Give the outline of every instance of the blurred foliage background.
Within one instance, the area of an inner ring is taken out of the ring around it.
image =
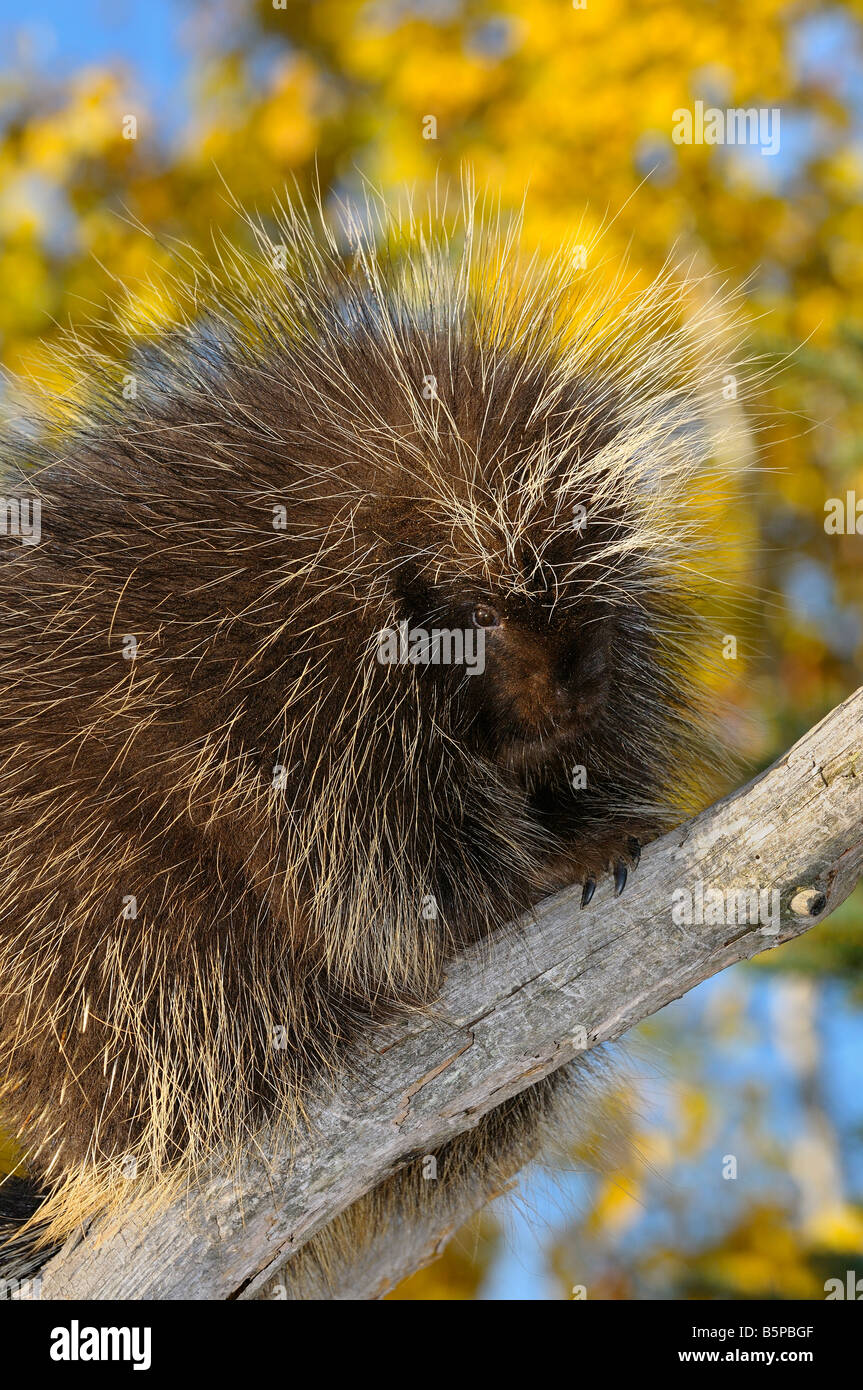
[[[20,409],[23,381],[51,378],[43,346],[64,324],[111,323],[121,306],[144,319],[154,310],[151,278],[169,259],[174,238],[213,256],[211,228],[232,222],[225,185],[242,204],[265,211],[287,180],[343,199],[359,191],[363,175],[385,192],[457,176],[464,160],[514,208],[528,188],[527,237],[547,246],[582,220],[586,235],[605,221],[604,251],[651,273],[675,245],[743,289],[755,370],[770,376],[758,406],[761,469],[740,513],[718,523],[761,538],[750,566],[758,624],[743,646],[730,697],[740,744],[751,770],[776,758],[794,738],[861,682],[863,537],[825,531],[825,504],[850,492],[863,502],[863,15],[860,4],[743,0],[503,0],[125,0],[122,4],[44,0],[35,16],[16,0],[0,0],[0,348],[6,410]],[[633,1061],[619,1082],[622,1123],[611,1168],[596,1177],[574,1152],[553,1179],[528,1173],[514,1202],[493,1209],[394,1296],[404,1299],[567,1298],[581,1284],[592,1298],[823,1297],[824,1280],[859,1264],[863,1242],[863,1107],[858,1076],[863,1045],[863,899],[860,894],[797,945],[703,986],[638,1030]],[[781,150],[771,158],[750,147],[672,143],[673,111],[704,105],[781,109]],[[737,1156],[737,1179],[722,1177],[725,1156]]]

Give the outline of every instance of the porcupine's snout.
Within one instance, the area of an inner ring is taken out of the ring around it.
[[[561,708],[563,717],[574,733],[585,731],[598,715],[609,693],[611,674],[610,648],[608,633],[604,631],[593,631],[588,641],[583,638],[572,640],[565,646],[556,666],[557,680],[554,705]]]
[[[544,756],[588,731],[600,713],[609,690],[610,668],[608,636],[596,625],[585,633],[553,632],[540,623],[524,623],[503,613],[483,609],[481,617],[493,612],[494,622],[485,622],[485,675],[474,690],[480,701],[480,724],[484,726],[498,756],[508,764],[531,758],[541,750]]]

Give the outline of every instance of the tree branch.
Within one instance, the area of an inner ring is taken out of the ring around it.
[[[629,1028],[725,967],[801,934],[840,904],[863,874],[863,688],[838,707],[766,773],[648,847],[622,899],[614,900],[610,881],[600,884],[591,907],[580,911],[578,890],[568,889],[541,903],[525,931],[507,933],[453,960],[443,991],[433,1007],[370,1034],[351,1057],[350,1075],[339,1094],[309,1106],[314,1141],[302,1142],[294,1156],[267,1148],[239,1174],[214,1173],[199,1190],[143,1224],[131,1220],[100,1241],[98,1229],[65,1247],[43,1270],[42,1298],[204,1299],[251,1298],[311,1236],[415,1155],[433,1152],[502,1101],[589,1048],[624,1034]],[[777,889],[782,907],[777,921],[722,920],[680,925],[680,890],[690,893],[697,913],[699,884],[707,890],[737,890],[762,890],[761,910],[770,909]],[[381,1250],[353,1283],[354,1296],[373,1296],[409,1270]],[[439,1231],[418,1230],[409,1256],[420,1264],[433,1252]]]

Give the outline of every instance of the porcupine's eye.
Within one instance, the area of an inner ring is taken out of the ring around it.
[[[482,628],[497,627],[500,623],[500,617],[496,610],[490,606],[485,604],[478,604],[474,609],[472,615],[472,620],[475,626]]]

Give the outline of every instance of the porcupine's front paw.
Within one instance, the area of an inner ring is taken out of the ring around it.
[[[598,883],[606,872],[612,874],[615,896],[620,896],[626,885],[629,875],[639,863],[641,852],[641,840],[632,834],[610,834],[598,839],[587,840],[574,836],[570,847],[557,853],[546,860],[537,879],[536,886],[540,896],[544,897],[567,887],[582,886],[581,906],[586,907],[592,900]]]
[[[609,857],[608,869],[613,875],[615,896],[619,897],[624,890],[630,869],[634,870],[640,861],[641,851],[641,842],[634,836],[627,836],[619,847],[612,847]],[[596,878],[591,875],[584,879],[582,887],[581,908],[586,907],[593,898],[596,888]]]

